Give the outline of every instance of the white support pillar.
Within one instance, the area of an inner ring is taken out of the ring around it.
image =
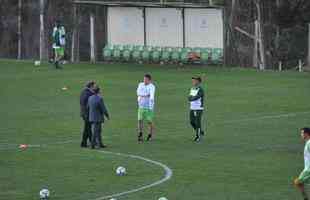
[[[95,22],[94,15],[92,12],[90,15],[90,60],[93,64],[94,63],[96,62],[95,53],[95,35],[94,24]]]
[[[280,72],[282,71],[282,60],[281,62],[280,60],[279,65],[278,67]]]
[[[301,72],[302,72],[302,64],[303,66],[302,60],[299,59],[298,62],[298,71]]]
[[[42,61],[44,57],[44,0],[40,0],[40,44],[39,55],[40,61]]]

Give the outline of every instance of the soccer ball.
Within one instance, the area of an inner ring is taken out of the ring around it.
[[[161,197],[157,200],[169,200],[165,197]]]
[[[116,170],[116,174],[119,176],[124,176],[126,173],[126,168],[125,168],[121,166],[119,166]]]
[[[50,194],[49,190],[47,189],[42,189],[42,191],[41,189],[39,193],[40,199],[44,200],[49,198]]]
[[[41,62],[39,61],[35,61],[34,64],[36,66],[40,66]]]

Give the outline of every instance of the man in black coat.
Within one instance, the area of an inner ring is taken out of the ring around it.
[[[89,120],[89,112],[87,106],[89,97],[93,95],[94,93],[94,91],[93,91],[96,86],[96,85],[95,81],[89,81],[86,85],[84,89],[82,91],[80,97],[80,114],[84,122],[84,126],[82,136],[81,148],[87,147],[87,141],[88,139],[90,143],[91,141],[92,134],[91,129],[91,124]]]
[[[102,135],[101,137],[102,129],[102,124],[104,123],[105,119],[105,118],[109,119],[109,115],[106,107],[103,100],[102,96],[100,96],[100,89],[101,88],[97,87],[93,90],[95,94],[90,97],[89,97],[88,101],[89,117],[89,121],[91,122],[92,134],[91,147],[93,150],[97,144],[100,148],[104,148],[106,147],[102,142]]]

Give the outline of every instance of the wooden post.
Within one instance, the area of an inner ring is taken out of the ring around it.
[[[95,22],[94,15],[92,12],[90,15],[90,59],[92,63],[95,63],[96,62],[95,53],[95,37],[94,24]]]
[[[278,69],[279,67],[279,71],[282,71],[282,61],[280,61],[279,64]]]
[[[213,0],[209,0],[209,5],[211,6],[215,5],[213,3]]]
[[[22,49],[21,43],[22,41],[21,42],[22,38],[21,29],[21,24],[22,16],[21,18],[22,12],[22,0],[18,0],[18,54],[17,59],[19,59],[20,60],[22,55],[22,51],[21,53]]]
[[[42,61],[44,57],[44,0],[40,0],[40,46],[39,55],[40,61]]]
[[[259,40],[258,42],[259,34],[259,25],[257,20],[255,20],[255,31],[254,46],[253,61],[253,66],[256,68],[258,68],[258,46]]]

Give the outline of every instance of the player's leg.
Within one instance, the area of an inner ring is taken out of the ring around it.
[[[87,138],[89,142],[90,143],[91,143],[92,135],[91,124],[88,120],[87,118],[86,125],[86,145],[87,143]]]
[[[92,123],[91,124],[92,135],[91,142],[91,148],[94,149],[96,145],[96,123],[94,122]]]
[[[54,63],[57,70],[59,67],[59,47],[55,47],[54,50],[55,54]]]
[[[82,134],[82,138],[81,147],[87,147],[87,143],[88,135],[89,134],[88,131],[88,123],[86,119],[82,119],[84,120],[84,126]]]
[[[295,179],[294,182],[295,185],[301,193],[304,199],[305,200],[309,200],[309,198],[305,190],[305,183],[307,183],[310,179],[310,171],[303,171],[298,178]]]
[[[98,129],[99,136],[98,134],[99,147],[101,148],[105,148],[107,146],[103,144],[102,139],[102,132],[103,128],[102,130],[102,124],[100,123],[98,123],[98,127],[99,131]]]
[[[196,126],[195,119],[194,110],[190,110],[190,117],[189,115],[190,119],[190,123],[193,129],[196,130]]]
[[[143,140],[143,123],[144,113],[143,109],[139,108],[138,111],[138,142],[142,142]]]
[[[149,127],[149,133],[147,139],[147,141],[150,141],[152,139],[154,132],[155,127],[154,124],[153,120],[154,116],[154,112],[152,110],[148,110],[146,113],[146,119],[148,123]]]
[[[198,133],[200,137],[201,136],[204,135],[204,131],[202,129],[202,118],[203,112],[202,110],[198,110],[197,113],[196,121],[197,127],[197,135]]]

